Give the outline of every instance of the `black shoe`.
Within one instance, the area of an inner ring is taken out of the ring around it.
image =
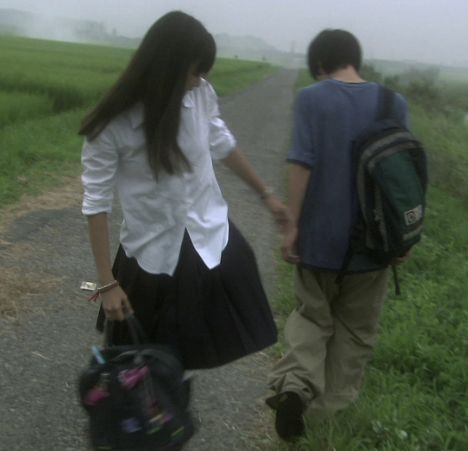
[[[304,405],[299,395],[294,392],[288,391],[279,395],[277,402],[276,411],[275,427],[279,437],[286,441],[294,441],[305,433],[305,426],[303,417]]]

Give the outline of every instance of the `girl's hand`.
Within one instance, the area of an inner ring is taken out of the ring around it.
[[[101,294],[102,304],[107,320],[112,320],[123,321],[129,314],[133,313],[130,303],[126,294],[119,285]]]
[[[275,195],[271,194],[264,199],[265,204],[272,214],[274,219],[276,223],[280,228],[283,233],[291,220],[289,210]]]
[[[284,232],[283,240],[281,248],[283,259],[287,262],[292,264],[296,264],[300,262],[300,259],[297,250],[298,229],[297,226],[291,223],[286,228]]]

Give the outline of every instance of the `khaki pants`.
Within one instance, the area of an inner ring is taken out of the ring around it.
[[[389,270],[385,270],[344,276],[341,285],[336,284],[337,273],[297,268],[295,274],[295,292],[298,303],[297,307],[288,318],[285,329],[285,336],[289,349],[282,359],[275,365],[269,377],[269,385],[275,395],[288,390],[299,394],[309,408],[309,412],[318,415],[332,413],[345,407],[357,398],[366,364],[371,356],[377,337],[378,322],[388,286]]]

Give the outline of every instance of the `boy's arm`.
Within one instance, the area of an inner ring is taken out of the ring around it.
[[[291,220],[286,229],[283,240],[282,249],[283,258],[288,262],[294,264],[299,262],[299,257],[297,251],[298,225],[302,209],[306,191],[310,179],[311,169],[304,165],[290,163],[288,173],[288,203],[291,216]]]

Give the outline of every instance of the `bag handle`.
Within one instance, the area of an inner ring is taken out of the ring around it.
[[[150,348],[140,350],[140,356],[152,357],[165,363],[168,367],[175,368],[182,374],[184,370],[180,357],[174,350],[168,347],[161,347],[158,349],[153,346]],[[140,323],[134,315],[135,314],[128,314],[125,319],[129,329],[130,334],[133,344],[140,345],[148,343],[146,335]],[[104,345],[111,348],[113,345],[111,337],[115,321],[106,320],[105,327],[105,340]]]
[[[130,335],[132,343],[136,345],[140,345],[148,342],[147,337],[141,325],[133,313],[129,313],[131,314],[126,315],[125,319]],[[112,338],[112,334],[114,326],[114,321],[110,320],[106,320],[105,327],[105,345],[109,346],[113,346]]]

